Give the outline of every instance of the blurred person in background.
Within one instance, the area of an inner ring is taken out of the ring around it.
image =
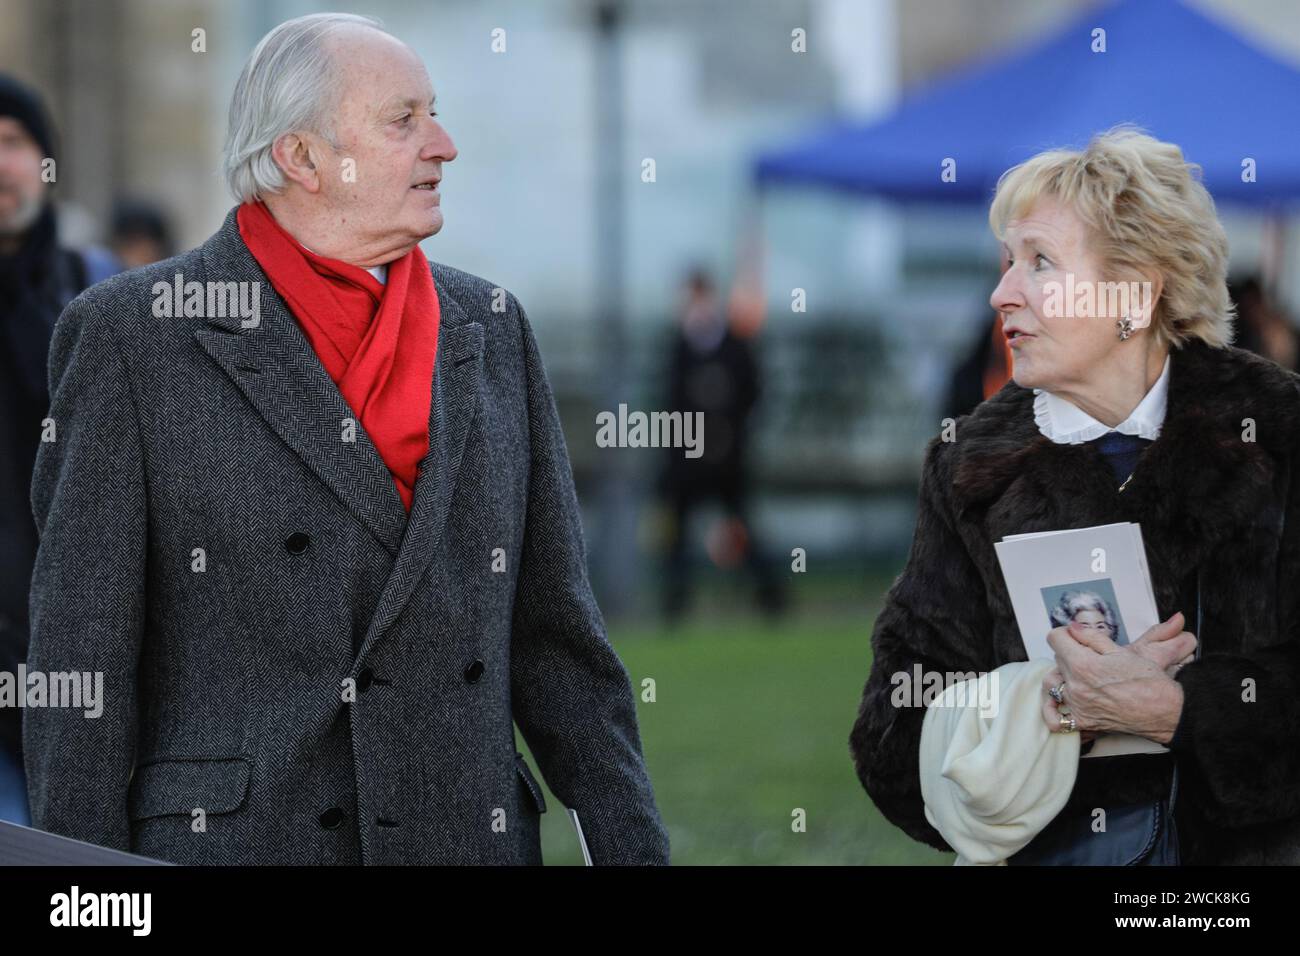
[[[983,313],[978,329],[967,351],[952,372],[944,406],[944,416],[955,419],[970,412],[983,401],[997,393],[1010,378],[1011,358],[1000,316],[995,315],[991,320]]]
[[[141,200],[119,200],[114,206],[111,217],[110,236],[109,240],[111,249],[125,269],[132,269],[169,258],[174,252],[171,228],[166,215],[156,204]]]
[[[1232,344],[1232,305],[1226,285],[1229,246],[1212,199],[1178,147],[1126,127],[1095,136],[1085,149],[1043,152],[1002,175],[989,213],[989,223],[1011,260],[989,303],[1001,315],[1014,357],[1012,382],[927,446],[911,553],[874,624],[872,665],[849,742],[859,779],[882,813],[916,840],[984,862],[1078,865],[1113,861],[1160,865],[1300,862],[1300,523],[1300,377]],[[1092,528],[1118,522],[1139,523],[1160,622],[1124,646],[1084,628],[1054,628],[1046,636],[1054,657],[1030,663],[1044,669],[1025,719],[987,732],[1007,744],[985,775],[987,806],[1023,808],[1024,814],[997,819],[1001,842],[963,845],[966,820],[940,819],[922,791],[949,774],[920,755],[946,752],[924,742],[928,708],[897,702],[895,676],[909,673],[976,674],[1025,666],[1026,651],[994,546],[1010,534]],[[1165,751],[1078,759],[1080,741],[1114,733],[1144,737]],[[1015,788],[1038,776],[1038,766],[1072,746],[1075,759],[1021,804]],[[1139,284],[1134,310],[1101,293],[1113,281]],[[1058,291],[1072,286],[1093,296],[1064,309]],[[1105,832],[1092,829],[1097,808],[1106,813]]]
[[[1011,377],[1012,357],[1006,337],[1003,333],[1001,316],[981,309],[976,331],[964,356],[958,361],[951,374],[942,415],[955,419],[972,411],[980,403],[998,392]],[[1002,251],[1000,271],[992,276],[991,285],[996,285],[1009,264],[1006,253]]]
[[[0,73],[0,672],[13,674],[26,657],[28,638],[28,588],[37,547],[37,535],[30,504],[31,477],[48,405],[47,357],[53,326],[64,305],[85,287],[116,272],[116,264],[102,249],[76,251],[61,248],[46,161],[55,159],[52,122],[37,91]],[[0,698],[0,819],[26,823],[27,803],[22,770],[21,709]]]
[[[1300,346],[1295,329],[1282,310],[1274,305],[1257,276],[1252,275],[1229,282],[1229,292],[1236,307],[1237,327],[1236,345],[1270,359],[1288,370],[1296,371]]]
[[[751,414],[761,394],[760,371],[750,338],[739,334],[708,273],[697,267],[686,278],[680,324],[670,351],[668,411],[703,412],[704,429],[703,454],[698,458],[686,458],[679,449],[669,449],[660,486],[672,515],[667,557],[664,611],[670,620],[678,619],[690,601],[690,564],[687,543],[691,515],[712,499],[724,507],[724,522],[708,543],[711,558],[722,567],[744,562],[754,577],[760,609],[771,615],[785,609],[785,590],[757,540],[749,514],[749,469],[747,459]]]

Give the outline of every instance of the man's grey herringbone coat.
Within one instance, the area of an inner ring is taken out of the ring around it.
[[[579,513],[555,405],[528,320],[516,301],[484,280],[436,263],[432,268],[441,309],[427,457],[422,461],[409,520],[388,471],[358,422],[354,441],[343,440],[353,414],[239,236],[234,212],[199,250],[98,284],[71,303],[57,324],[49,359],[55,440],[42,445],[33,480],[33,503],[41,540],[32,587],[29,671],[103,672],[105,703],[98,719],[77,708],[25,709],[24,742],[34,824],[42,829],[160,859],[191,864],[372,864],[539,863],[543,795],[515,745],[514,720],[556,796],[578,813],[595,864],[668,862],[668,845],[643,760],[630,680],[610,645],[587,579]],[[240,316],[155,318],[153,286],[184,282],[260,282],[260,325],[243,329]]]

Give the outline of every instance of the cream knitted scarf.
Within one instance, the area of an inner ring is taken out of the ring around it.
[[[973,679],[951,685],[926,708],[920,744],[920,778],[926,818],[958,854],[957,865],[1000,865],[1030,842],[1063,808],[1075,784],[1080,750],[1078,733],[1051,733],[1040,716],[1043,679],[1053,666],[1051,659],[1009,663]]]

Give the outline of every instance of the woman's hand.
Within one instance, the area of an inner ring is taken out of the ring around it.
[[[1195,637],[1182,630],[1182,614],[1178,614],[1148,630],[1134,645],[1120,646],[1104,636],[1074,627],[1055,628],[1048,635],[1048,643],[1056,654],[1057,668],[1044,679],[1043,719],[1051,731],[1059,733],[1061,713],[1072,716],[1085,741],[1100,733],[1131,733],[1167,744],[1177,727],[1182,705],[1182,689],[1170,675],[1194,653]],[[1064,681],[1065,704],[1059,706],[1045,691]]]
[[[1198,639],[1192,633],[1181,629],[1185,622],[1181,612],[1176,612],[1171,618],[1150,628],[1136,641],[1130,645],[1133,651],[1145,657],[1162,668],[1172,678],[1180,668],[1194,659]]]

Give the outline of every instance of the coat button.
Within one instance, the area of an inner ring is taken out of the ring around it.
[[[476,659],[465,668],[464,675],[465,679],[470,683],[474,683],[478,681],[484,672],[485,666],[481,659]]]
[[[344,813],[342,809],[338,807],[331,807],[320,814],[319,823],[323,828],[331,830],[338,828],[341,824],[344,817]]]
[[[357,687],[363,692],[369,689],[374,679],[374,675],[373,670],[367,667],[362,670],[358,676]]]
[[[285,543],[286,549],[293,554],[301,554],[306,550],[310,542],[309,536],[302,532],[295,532],[288,537]]]

